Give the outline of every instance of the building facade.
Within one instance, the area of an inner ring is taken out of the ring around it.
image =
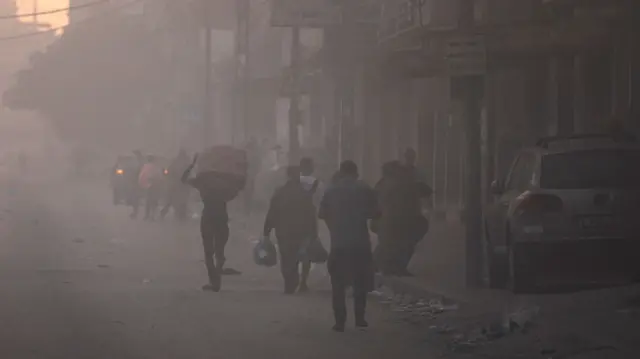
[[[632,35],[638,21],[630,14],[637,14],[636,4],[627,1],[513,0],[384,0],[377,3],[380,15],[374,40],[355,34],[358,43],[374,42],[375,56],[369,56],[352,65],[339,64],[343,68],[355,69],[351,96],[355,99],[353,116],[338,116],[343,156],[357,160],[371,180],[379,176],[379,165],[385,161],[399,158],[402,151],[409,146],[418,149],[420,164],[429,171],[435,192],[433,205],[444,213],[456,213],[464,206],[467,135],[461,103],[452,94],[452,83],[461,70],[453,67],[448,51],[453,41],[481,41],[485,58],[469,70],[483,78],[481,141],[478,151],[482,152],[485,189],[492,179],[506,171],[516,150],[543,135],[603,131],[612,117],[623,119],[630,130],[635,130],[638,107],[638,51]],[[462,26],[459,15],[466,8],[472,13],[472,26]],[[365,25],[359,23],[352,31],[364,31]],[[363,14],[350,16],[354,19],[366,18]]]

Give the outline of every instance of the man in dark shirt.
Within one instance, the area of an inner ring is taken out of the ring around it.
[[[431,189],[424,183],[417,180],[410,167],[396,161],[392,161],[383,165],[383,177],[375,187],[381,212],[381,217],[377,226],[378,244],[376,251],[376,260],[378,268],[384,275],[401,276],[412,276],[407,268],[415,250],[416,246],[425,235],[428,228],[428,222],[422,213],[422,202],[430,193]]]
[[[358,167],[353,161],[345,161],[340,166],[339,175],[335,176],[335,180],[326,191],[320,205],[319,218],[325,221],[330,232],[331,240],[331,247],[328,265],[332,286],[332,299],[335,321],[334,330],[340,332],[344,331],[347,313],[346,304],[346,289],[349,285],[353,285],[355,323],[357,327],[368,327],[365,317],[366,300],[367,294],[373,287],[373,263],[368,224],[369,220],[377,217],[378,213],[375,193],[369,186],[358,180]]]
[[[183,184],[180,177],[189,165],[189,158],[185,150],[181,149],[177,157],[173,160],[168,169],[168,179],[169,181],[166,196],[166,202],[161,211],[161,218],[164,218],[171,208],[172,206],[174,209],[176,218],[181,221],[185,221],[187,216],[187,205],[189,194],[189,187]]]
[[[432,188],[429,186],[426,174],[416,165],[417,159],[417,153],[413,148],[408,147],[404,154],[403,168],[399,168],[400,179],[402,183],[399,184],[401,188],[400,192],[405,192],[399,197],[405,197],[406,208],[397,214],[403,220],[399,221],[395,221],[397,227],[396,234],[396,261],[394,265],[393,274],[403,276],[412,276],[407,267],[415,251],[416,246],[424,237],[428,231],[428,220],[424,217],[423,213],[433,192]]]
[[[285,185],[278,189],[272,197],[264,226],[264,236],[268,237],[275,228],[278,245],[282,275],[285,283],[285,294],[294,294],[297,288],[304,292],[307,282],[300,282],[300,253],[304,245],[317,237],[317,224],[316,213],[311,194],[304,188],[300,180],[300,168],[296,166],[288,166],[287,171],[288,180]]]
[[[205,255],[205,262],[210,282],[202,288],[206,290],[218,292],[221,287],[221,274],[226,259],[224,253],[229,237],[227,202],[235,198],[244,185],[244,181],[227,174],[211,172],[198,174],[195,178],[189,178],[191,172],[195,166],[198,157],[196,154],[191,164],[182,175],[181,181],[192,186],[199,191],[203,204],[200,227]]]
[[[139,150],[133,151],[135,159],[125,170],[125,180],[127,184],[127,205],[132,206],[132,212],[130,216],[133,219],[137,218],[140,202],[143,192],[139,185],[139,176],[143,166],[146,161],[141,151]]]
[[[405,150],[402,165],[406,167],[409,175],[413,180],[420,183],[427,184],[427,177],[425,173],[419,168],[418,168],[416,164],[417,160],[417,152],[412,148],[410,147]]]

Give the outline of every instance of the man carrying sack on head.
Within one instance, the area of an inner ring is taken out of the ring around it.
[[[205,255],[205,262],[209,279],[209,283],[203,286],[203,290],[218,292],[221,288],[221,276],[226,259],[224,253],[229,237],[227,203],[236,197],[246,184],[246,155],[244,151],[228,146],[214,146],[200,156],[194,156],[193,162],[184,173],[181,179],[183,183],[190,185],[199,191],[204,206],[201,217],[201,233]],[[198,172],[194,179],[189,177],[197,162]]]

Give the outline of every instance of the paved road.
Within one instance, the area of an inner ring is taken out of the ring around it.
[[[314,292],[308,295],[288,297],[281,294],[281,285],[277,269],[260,269],[251,263],[249,234],[240,221],[233,222],[234,234],[228,255],[230,265],[245,272],[240,276],[226,277],[222,293],[203,292],[199,289],[206,279],[201,258],[201,248],[195,225],[180,226],[173,223],[145,223],[128,220],[126,209],[109,206],[109,192],[95,185],[26,183],[4,180],[0,190],[0,239],[0,346],[3,358],[119,359],[132,358],[265,358],[435,358],[419,333],[405,324],[394,321],[391,313],[376,304],[371,305],[369,319],[372,327],[366,331],[349,330],[341,334],[330,331],[332,323],[324,269],[319,267],[314,270]]]

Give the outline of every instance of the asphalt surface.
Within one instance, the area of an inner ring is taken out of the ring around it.
[[[129,220],[127,208],[110,206],[110,195],[105,185],[59,181],[30,181],[0,179],[0,346],[3,358],[13,359],[44,358],[86,359],[165,358],[197,359],[202,358],[418,358],[425,359],[442,357],[426,344],[422,333],[394,319],[393,312],[374,302],[370,306],[368,317],[371,327],[364,331],[356,330],[351,322],[345,333],[334,333],[330,329],[333,324],[325,269],[319,266],[314,269],[311,283],[313,291],[307,295],[284,296],[278,268],[264,269],[251,263],[251,226],[239,215],[232,220],[232,237],[227,255],[229,266],[242,271],[242,275],[225,277],[222,292],[212,293],[199,290],[206,281],[197,223],[179,225],[173,222],[151,223]]]

